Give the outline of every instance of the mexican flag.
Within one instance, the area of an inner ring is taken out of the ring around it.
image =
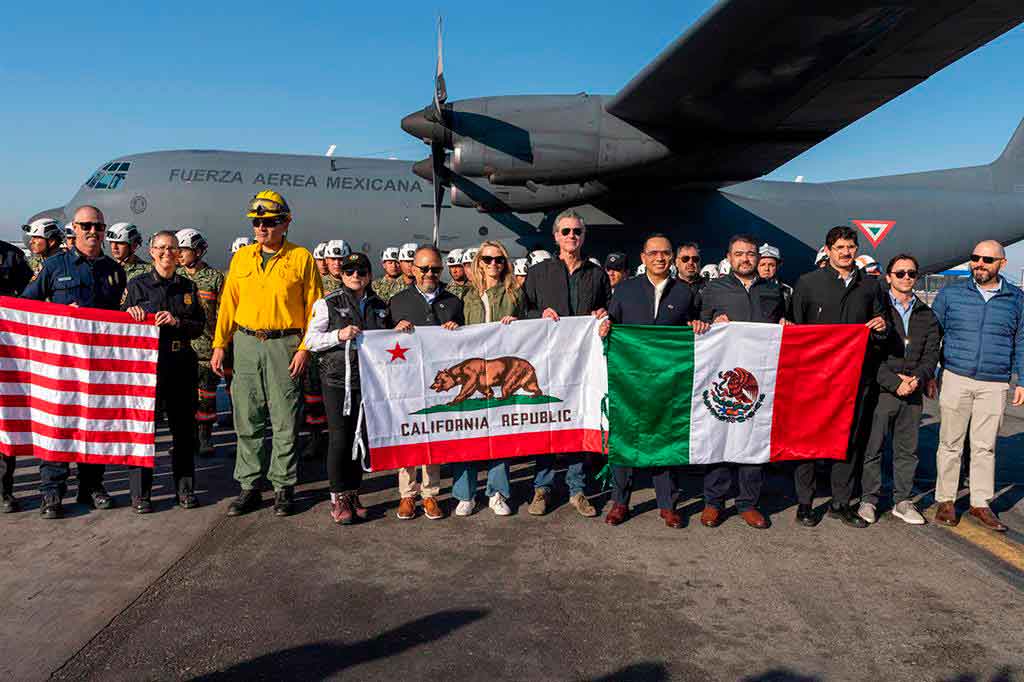
[[[695,336],[688,327],[614,325],[607,344],[609,444],[609,463],[639,467],[727,462],[754,463],[823,458],[845,458],[869,331],[863,325],[827,325],[803,326],[730,322],[714,325],[706,334]]]
[[[408,466],[546,454],[602,451],[602,403],[607,391],[607,374],[597,320],[592,317],[567,317],[555,322],[548,320],[520,320],[508,325],[495,323],[466,326],[450,331],[437,327],[416,327],[412,333],[370,330],[359,337],[358,346],[362,399],[373,471]]]

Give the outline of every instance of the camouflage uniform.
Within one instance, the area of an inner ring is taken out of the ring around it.
[[[327,275],[322,275],[322,280],[323,292],[325,296],[329,293],[337,289],[341,286],[341,281],[328,273]]]
[[[52,256],[62,252],[60,248],[56,248],[49,254],[41,256],[34,254],[30,255],[27,259],[27,263],[31,269],[34,275],[37,275],[41,269],[45,260]]]
[[[387,302],[395,295],[407,287],[401,275],[394,279],[389,278],[386,274],[371,283],[372,290],[384,301]]]
[[[464,283],[457,283],[452,281],[445,284],[445,287],[448,292],[454,295],[461,300],[463,300],[468,292],[473,286],[468,281]]]
[[[206,315],[206,323],[202,335],[192,341],[192,346],[198,358],[198,404],[196,418],[199,431],[200,454],[205,456],[213,453],[212,438],[212,428],[217,419],[217,410],[216,401],[219,378],[212,370],[210,362],[212,355],[212,344],[217,322],[217,314],[225,278],[221,272],[201,262],[198,269],[193,273],[189,273],[187,269],[179,267],[176,273],[195,282],[198,292],[200,303]]]

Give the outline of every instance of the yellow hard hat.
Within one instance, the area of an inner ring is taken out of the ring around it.
[[[277,217],[290,217],[291,212],[289,207],[283,196],[273,190],[268,189],[260,192],[255,195],[250,202],[247,216],[248,218]]]

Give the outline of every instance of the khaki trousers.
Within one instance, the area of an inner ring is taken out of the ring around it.
[[[937,452],[937,477],[935,498],[937,502],[954,502],[958,489],[963,443],[969,424],[970,432],[970,506],[975,507],[988,507],[989,501],[994,497],[995,457],[994,453],[997,435],[1002,422],[1009,387],[1007,383],[975,380],[944,370],[939,401],[941,419]]]
[[[440,491],[440,465],[423,465],[419,467],[404,467],[398,470],[398,478],[399,490],[401,498],[421,496],[425,498],[436,497]],[[417,468],[422,471],[422,483],[417,481]]]

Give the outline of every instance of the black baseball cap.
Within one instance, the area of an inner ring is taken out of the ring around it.
[[[372,266],[369,258],[366,254],[359,252],[353,252],[342,259],[341,270],[357,268],[365,269],[372,272]]]
[[[604,262],[604,268],[614,270],[623,271],[627,271],[627,258],[625,254],[620,252],[609,253]]]

